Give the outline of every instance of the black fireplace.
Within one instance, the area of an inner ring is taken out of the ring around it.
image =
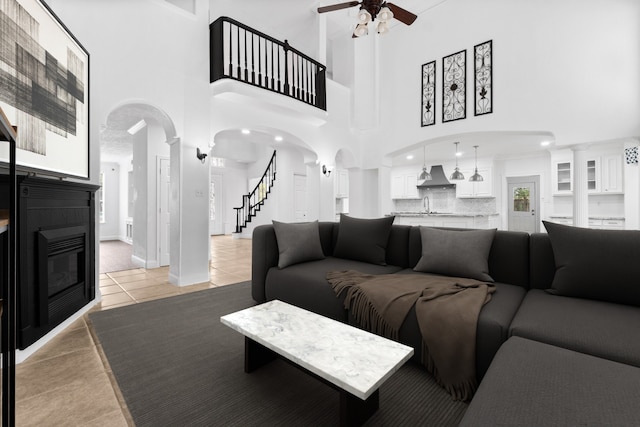
[[[21,221],[18,232],[18,275],[17,298],[18,348],[24,349],[75,313],[95,298],[95,192],[99,186],[88,184],[25,176],[18,179],[18,213]],[[0,207],[6,199],[6,182],[0,176]]]
[[[38,240],[39,304],[39,318],[49,323],[58,324],[86,304],[85,291],[88,267],[90,260],[87,248],[88,234],[85,226],[56,228],[37,232]]]

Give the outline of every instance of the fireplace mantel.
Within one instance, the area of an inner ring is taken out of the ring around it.
[[[86,305],[95,298],[96,263],[95,258],[95,191],[100,187],[96,185],[27,176],[18,177],[18,213],[20,220],[18,232],[18,282],[17,286],[18,348],[22,350],[29,346]],[[60,256],[57,246],[51,251],[46,246],[50,240],[54,245],[66,245],[59,242],[67,233],[75,240],[82,239],[82,246],[73,246],[68,265],[72,264],[77,271],[63,272],[65,263],[56,262],[54,258]],[[47,290],[47,281],[51,274],[52,265],[56,270],[55,274],[71,274],[75,281],[51,294]],[[6,180],[0,178],[0,204],[8,200],[8,185]]]

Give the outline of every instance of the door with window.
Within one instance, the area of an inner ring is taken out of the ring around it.
[[[522,231],[532,233],[539,232],[539,198],[537,189],[539,188],[539,176],[530,176],[528,177],[519,177],[507,178],[508,194],[508,230],[513,231]]]

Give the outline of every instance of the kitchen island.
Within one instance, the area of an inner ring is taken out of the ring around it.
[[[500,218],[498,213],[463,213],[441,212],[408,212],[392,212],[388,215],[395,215],[394,223],[408,225],[417,226],[421,225],[425,226],[442,227],[465,228],[474,228],[479,229],[498,228],[500,224]]]

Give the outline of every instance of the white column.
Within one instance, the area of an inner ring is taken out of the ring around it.
[[[587,174],[587,146],[580,145],[572,147],[573,155],[573,226],[588,228],[588,197]]]
[[[625,229],[640,229],[640,167],[637,163],[633,164],[628,164],[623,160],[625,190],[624,195],[625,225]],[[624,143],[624,148],[638,149],[639,141],[633,139]]]

